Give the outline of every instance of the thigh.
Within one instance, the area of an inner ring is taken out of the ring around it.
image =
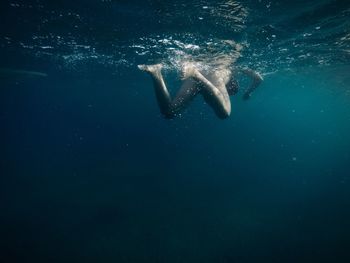
[[[206,75],[207,79],[216,87],[219,92],[213,92],[209,89],[201,89],[201,94],[203,95],[204,99],[207,103],[209,105],[213,108],[216,114],[221,118],[225,118],[229,116],[231,112],[231,104],[228,92],[226,86],[228,79],[231,75],[230,71],[223,69],[225,70],[218,70]]]
[[[228,70],[224,69],[220,69],[210,73],[211,74],[207,74],[206,78],[221,92],[220,100],[222,104],[227,104],[229,101],[229,95],[227,90],[226,85],[228,82],[231,75],[231,72]],[[213,95],[210,93],[205,96],[206,97],[209,95]],[[204,90],[203,91],[205,93],[209,93]]]
[[[172,104],[172,108],[174,111],[178,111],[186,107],[191,100],[198,94],[200,89],[198,84],[195,80],[191,79],[185,79],[180,89],[177,93],[171,104]]]

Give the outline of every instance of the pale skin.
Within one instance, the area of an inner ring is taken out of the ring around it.
[[[161,72],[162,66],[161,64],[149,65],[138,65],[139,69],[149,73],[153,80],[156,97],[161,112],[165,117],[170,119],[175,117],[180,111],[187,107],[190,101],[198,94],[202,94],[205,101],[211,106],[218,117],[224,119],[230,116],[231,112],[231,108],[230,95],[236,94],[238,90],[238,86],[233,77],[232,71],[227,68],[221,68],[207,74],[200,72],[192,63],[184,63],[182,70],[182,74],[183,84],[173,99],[170,94],[167,88]],[[241,72],[252,78],[252,82],[246,91],[243,97],[244,99],[248,99],[256,88],[259,86],[263,79],[260,74],[250,69],[240,69]]]

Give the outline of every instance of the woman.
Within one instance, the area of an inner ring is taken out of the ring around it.
[[[182,67],[182,78],[184,81],[179,91],[173,99],[171,97],[165,83],[161,72],[162,66],[161,64],[149,65],[139,65],[138,68],[150,74],[153,80],[157,101],[161,112],[165,117],[170,119],[175,117],[177,113],[184,109],[197,94],[202,94],[205,100],[213,109],[219,118],[224,119],[230,116],[231,112],[231,104],[229,96],[237,93],[238,89],[238,83],[233,77],[232,71],[229,68],[228,64],[224,63],[225,66],[218,67],[213,71],[209,72],[206,70],[199,71],[194,64],[186,62]],[[248,99],[252,93],[259,85],[263,79],[260,74],[250,69],[240,69],[241,72],[249,76],[254,80],[246,91],[243,98]]]

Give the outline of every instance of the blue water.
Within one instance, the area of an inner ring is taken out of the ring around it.
[[[47,1],[9,0],[0,3],[0,262],[9,262],[311,262],[349,262],[350,226],[350,2],[345,0],[301,1],[200,0],[190,1],[123,0]],[[178,77],[181,60],[190,59],[215,63],[216,58],[230,54],[226,40],[233,40],[244,47],[236,65],[254,69],[263,75],[264,81],[248,102],[241,99],[248,80],[242,76],[237,77],[242,90],[232,98],[232,115],[226,120],[218,119],[210,107],[199,97],[175,120],[164,119],[159,112],[150,77],[136,68],[139,63],[164,63],[164,76],[173,94],[181,83]]]

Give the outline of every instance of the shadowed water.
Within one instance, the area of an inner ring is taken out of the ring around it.
[[[350,203],[349,163],[350,159],[349,18],[350,6],[348,1],[294,1],[287,2],[259,1],[124,1],[12,1],[0,3],[0,125],[0,256],[1,262],[273,262],[348,262]],[[181,83],[177,75],[184,60],[198,61],[214,68],[227,56],[239,57],[236,64],[241,67],[249,66],[263,75],[264,81],[248,101],[242,101],[243,91],[250,81],[239,75],[241,91],[232,98],[232,117],[220,121],[199,96],[176,120],[166,120],[161,117],[154,95],[151,78],[136,68],[141,63],[164,63],[164,76],[173,95]],[[242,50],[238,55],[230,41],[241,44]]]

